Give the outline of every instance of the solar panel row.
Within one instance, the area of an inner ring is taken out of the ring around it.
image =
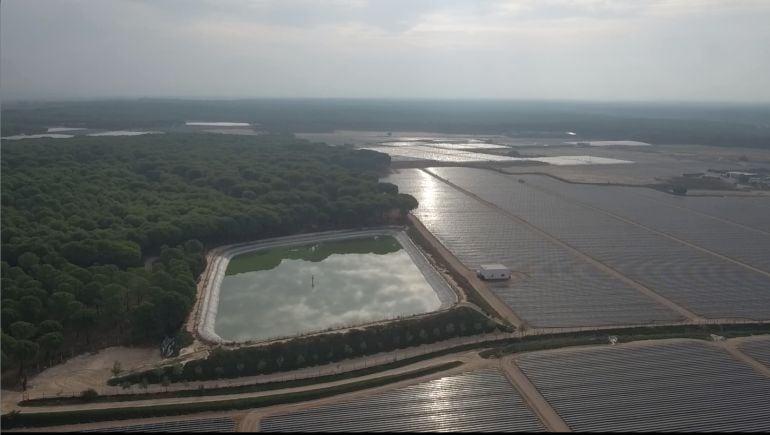
[[[196,419],[129,425],[87,430],[80,431],[83,432],[196,432],[200,433],[213,432],[235,432],[235,423],[233,419],[228,417],[222,417],[220,418]]]
[[[627,346],[531,353],[515,358],[517,364],[569,426],[576,431],[737,431],[770,430],[770,380],[734,359],[727,352],[703,343],[689,341],[633,347]]]
[[[754,340],[742,343],[740,346],[741,351],[770,368],[770,337],[766,336],[764,339]]]
[[[577,257],[564,248],[548,240],[523,224],[514,221],[497,211],[420,171],[405,170],[384,180],[399,185],[400,190],[414,195],[421,204],[415,214],[437,238],[467,266],[473,269],[484,263],[503,263],[515,272],[512,280],[488,285],[491,289],[523,319],[534,327],[558,327],[631,324],[681,320],[678,315],[657,304],[625,283]]]
[[[530,411],[502,374],[496,370],[482,370],[443,378],[383,393],[357,400],[319,407],[284,415],[271,416],[262,420],[261,430],[269,432],[332,432],[391,431],[395,432],[412,431],[544,431],[541,423]]]
[[[525,183],[518,183],[509,176],[485,170],[466,168],[435,168],[431,171],[528,222],[635,281],[647,287],[686,308],[708,318],[733,318],[762,320],[770,318],[770,277],[695,249],[684,244],[564,198],[562,194],[551,192],[532,185],[543,177],[535,176],[524,177]],[[709,234],[718,243],[731,244],[729,236],[724,239],[721,232]],[[608,190],[600,194],[612,194]],[[661,213],[669,209],[663,206]]]

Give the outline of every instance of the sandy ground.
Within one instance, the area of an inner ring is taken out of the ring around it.
[[[112,376],[111,370],[116,360],[121,362],[124,372],[152,365],[162,360],[158,348],[143,348],[111,347],[102,350],[95,354],[82,354],[63,363],[52,367],[31,378],[28,383],[28,394],[35,397],[77,393],[89,388],[103,388]],[[21,392],[2,390],[2,409],[3,413],[17,408],[16,403],[23,398]]]

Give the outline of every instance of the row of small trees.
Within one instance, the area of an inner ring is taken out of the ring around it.
[[[511,327],[503,325],[467,307],[459,307],[429,316],[401,320],[349,330],[342,333],[330,333],[298,338],[273,344],[229,350],[216,348],[206,359],[193,361],[186,364],[163,367],[145,372],[132,374],[111,380],[109,384],[116,385],[126,382],[139,384],[145,380],[150,383],[161,383],[164,379],[172,381],[196,381],[274,373],[315,366],[368,355],[436,342],[460,336],[467,336],[501,330],[511,331]]]

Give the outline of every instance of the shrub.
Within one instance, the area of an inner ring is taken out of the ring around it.
[[[91,402],[98,398],[99,394],[98,392],[93,389],[89,388],[90,389],[83,390],[80,395],[81,400],[86,403]]]

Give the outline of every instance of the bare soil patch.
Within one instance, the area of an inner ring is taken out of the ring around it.
[[[28,383],[28,393],[32,396],[39,397],[43,395],[49,396],[77,394],[89,388],[103,388],[112,376],[111,370],[115,361],[119,361],[124,371],[147,368],[162,360],[158,349],[154,347],[146,348],[110,347],[93,354],[87,353],[74,357],[63,363],[47,369],[30,379]],[[2,409],[4,413],[16,408],[16,403],[22,399],[22,393],[13,391],[3,390],[2,399]]]

